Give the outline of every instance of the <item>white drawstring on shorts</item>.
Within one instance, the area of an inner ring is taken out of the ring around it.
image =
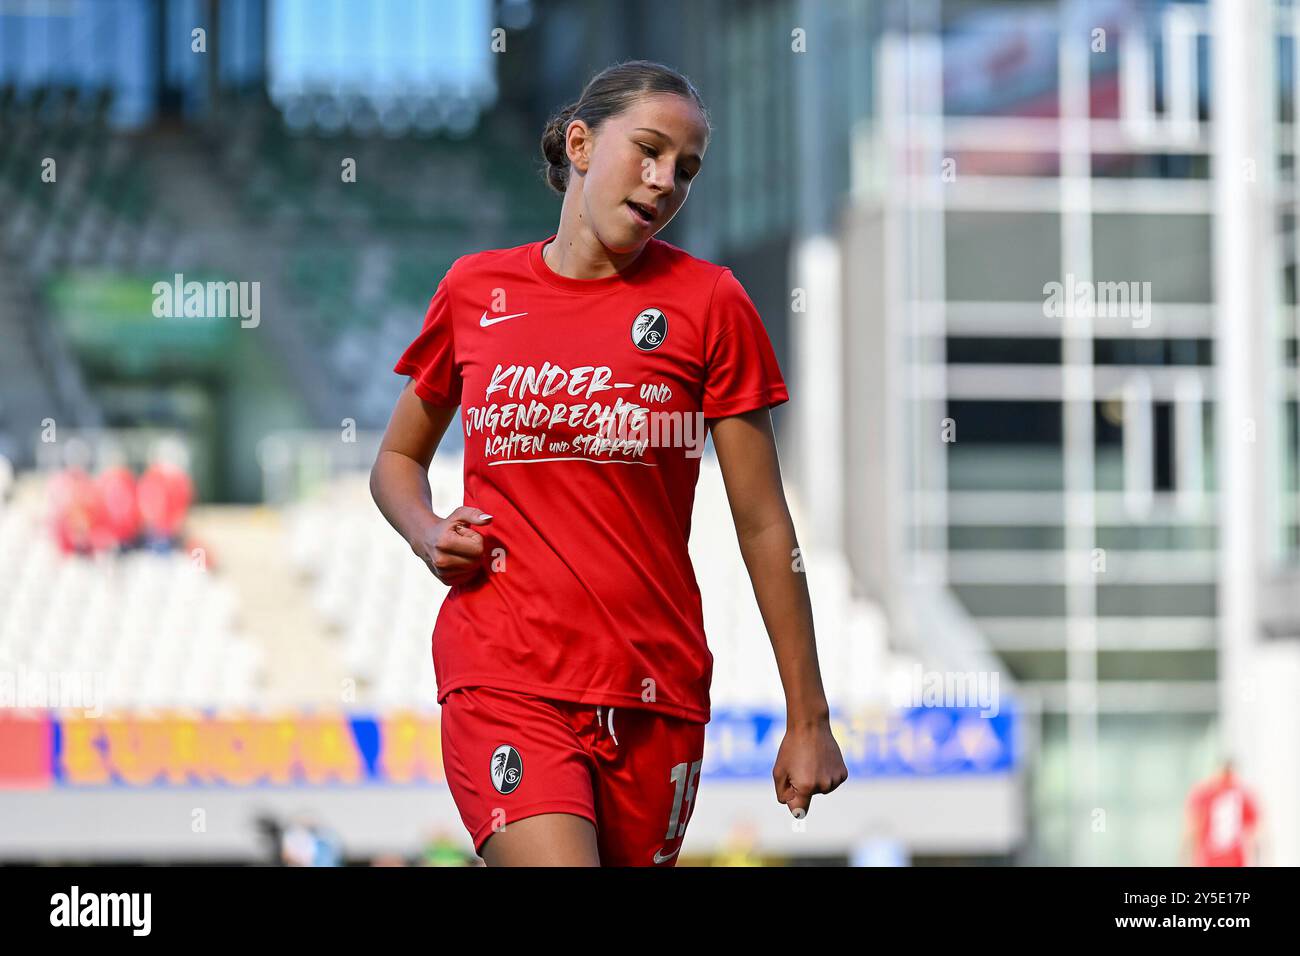
[[[613,716],[614,718],[614,708],[610,707],[608,714],[609,719],[607,729],[616,746],[618,746],[618,741],[614,731]],[[602,708],[598,705],[597,709],[598,725],[604,726],[601,712]]]

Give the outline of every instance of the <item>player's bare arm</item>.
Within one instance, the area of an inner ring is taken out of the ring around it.
[[[483,537],[472,526],[489,524],[491,517],[472,507],[461,506],[443,518],[433,512],[428,470],[437,447],[457,409],[428,403],[417,395],[411,381],[401,393],[387,427],[370,474],[370,492],[385,518],[440,580],[449,585],[464,583],[478,574],[482,569]]]
[[[847,779],[847,769],[830,727],[829,711],[817,659],[811,604],[805,576],[797,571],[798,544],[783,489],[769,410],[765,408],[711,421],[710,425],[741,550],[776,659],[786,699],[787,729],[772,772],[778,800],[799,818],[806,814],[814,794],[831,792]]]

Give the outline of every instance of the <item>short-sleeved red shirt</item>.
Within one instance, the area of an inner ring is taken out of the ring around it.
[[[1253,832],[1257,822],[1257,812],[1254,798],[1234,775],[1215,777],[1196,786],[1188,797],[1187,808],[1194,823],[1194,854],[1193,865],[1239,867],[1247,865],[1245,854],[1245,836]]]
[[[652,238],[628,270],[610,277],[582,280],[557,275],[540,254],[548,240],[458,258],[437,286],[419,335],[396,363],[395,372],[413,377],[419,397],[438,406],[460,405],[465,438],[464,502],[494,516],[480,531],[485,539],[484,574],[449,591],[433,632],[433,654],[440,703],[455,688],[481,685],[591,704],[640,707],[707,723],[712,660],[704,634],[700,593],[687,549],[705,420],[784,403],[789,397],[770,341],[755,307],[731,271]]]

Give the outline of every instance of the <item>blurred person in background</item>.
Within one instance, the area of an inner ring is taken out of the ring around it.
[[[268,861],[273,865],[279,865],[283,863],[282,852],[282,843],[284,827],[277,817],[272,812],[261,812],[253,819],[253,826],[261,842]]]
[[[316,841],[315,852],[312,865],[319,867],[337,867],[343,865],[343,852],[342,841],[338,834],[331,828],[318,824],[311,829]]]
[[[1219,771],[1193,788],[1186,802],[1182,855],[1192,866],[1223,867],[1236,867],[1260,865],[1260,843],[1257,831],[1259,821],[1255,798],[1247,787],[1235,774],[1231,758],[1224,758]]]
[[[63,456],[66,466],[51,479],[48,489],[48,497],[51,521],[56,542],[65,555],[91,556],[97,552],[110,548],[114,542],[109,516],[105,508],[100,488],[89,473],[92,455],[91,447],[81,438],[68,439]]]
[[[54,475],[50,482],[49,497],[53,530],[56,542],[65,555],[89,556],[111,544],[111,534],[99,490],[90,475],[79,467],[70,467]]]
[[[165,552],[181,545],[181,536],[190,505],[194,496],[194,485],[188,473],[188,453],[180,442],[173,440],[159,442],[149,466],[140,477],[137,488],[138,507],[145,541],[148,547],[156,551]]]
[[[140,532],[140,516],[135,475],[126,465],[123,457],[117,452],[111,452],[109,462],[96,478],[96,484],[105,514],[105,522],[115,548],[120,551],[128,550],[137,544]]]
[[[371,473],[371,491],[383,515],[449,590],[432,637],[447,782],[475,847],[490,865],[674,865],[696,802],[712,667],[687,539],[700,456],[691,449],[613,444],[610,431],[654,410],[696,431],[701,454],[708,422],[751,583],[769,633],[786,697],[787,729],[773,767],[777,801],[801,817],[815,794],[830,793],[848,772],[833,735],[818,663],[806,576],[791,571],[798,544],[784,493],[769,410],[789,397],[761,316],[732,272],[655,238],[680,210],[700,169],[711,131],[703,102],[691,81],[663,64],[633,60],[603,70],[548,124],[541,141],[548,185],[564,197],[556,235],[517,247],[461,256],[437,285],[422,329],[393,370],[412,379],[398,398]],[[427,469],[464,396],[464,504],[444,517],[433,513]]]
[[[315,867],[333,867],[342,865],[341,844],[336,834],[330,829],[308,817],[301,817],[290,823],[281,833],[281,861],[288,866]]]
[[[286,827],[281,834],[280,857],[282,864],[288,866],[309,867],[314,865],[317,846],[316,839],[309,825],[301,822],[295,822]]]

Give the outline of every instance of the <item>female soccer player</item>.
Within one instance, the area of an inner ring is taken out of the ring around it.
[[[549,123],[542,139],[548,183],[564,196],[558,231],[546,240],[460,257],[437,286],[420,332],[394,368],[411,379],[397,403],[372,470],[371,493],[386,518],[449,591],[433,632],[433,647],[447,782],[475,847],[489,865],[674,865],[696,801],[712,668],[687,541],[706,423],[711,431],[746,567],[773,647],[787,702],[787,727],[773,770],[777,800],[802,817],[814,794],[829,793],[848,776],[830,724],[815,648],[811,607],[784,494],[768,408],[789,398],[762,321],[733,273],[653,237],[678,213],[701,166],[711,129],[703,103],[689,80],[656,62],[632,61],[603,70]],[[442,518],[433,512],[427,468],[459,404],[465,433],[464,504]]]

